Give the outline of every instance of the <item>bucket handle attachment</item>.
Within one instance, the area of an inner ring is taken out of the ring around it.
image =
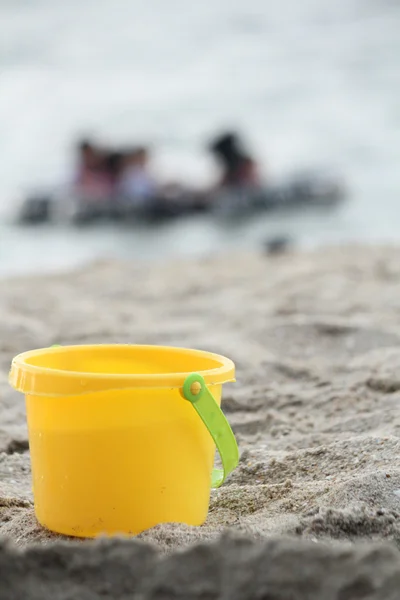
[[[207,386],[204,379],[200,374],[193,373],[186,378],[183,387],[183,397],[190,402],[204,423],[215,443],[221,458],[223,469],[214,468],[212,472],[211,483],[212,487],[216,488],[220,487],[230,473],[237,467],[239,460],[239,452],[236,440],[231,428],[225,416]]]

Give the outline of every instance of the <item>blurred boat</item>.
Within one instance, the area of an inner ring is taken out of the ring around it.
[[[257,213],[268,211],[279,212],[302,209],[307,207],[329,209],[335,207],[345,199],[345,187],[339,179],[314,173],[293,177],[285,182],[259,189],[251,189],[244,187],[227,188],[208,195],[188,191],[157,198],[139,206],[130,204],[113,197],[95,201],[79,196],[72,192],[57,193],[39,192],[27,197],[23,202],[17,214],[17,222],[21,224],[36,224],[54,222],[64,222],[74,224],[94,223],[98,221],[165,221],[188,215],[203,213],[210,214],[216,218],[226,220],[250,217]]]

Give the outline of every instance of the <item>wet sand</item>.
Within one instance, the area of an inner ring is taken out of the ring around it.
[[[0,299],[0,533],[7,541],[0,549],[0,574],[5,583],[3,598],[19,598],[20,574],[29,569],[32,588],[26,598],[122,597],[134,589],[139,598],[259,598],[263,588],[271,590],[270,598],[397,598],[400,581],[400,556],[395,548],[400,539],[400,249],[351,247],[275,257],[248,255],[151,266],[103,262],[67,275],[18,279],[3,282]],[[233,358],[237,367],[237,383],[225,387],[223,406],[240,443],[241,464],[223,487],[213,492],[208,520],[201,529],[168,523],[140,535],[138,541],[85,542],[65,541],[42,529],[34,519],[30,481],[30,467],[23,398],[8,387],[7,375],[11,357],[24,350],[54,344],[95,342],[153,343],[190,346],[219,352]],[[38,584],[43,565],[47,565],[46,583]],[[235,539],[218,537],[228,530]],[[62,585],[64,595],[57,596],[57,585]],[[380,549],[380,542],[388,542],[392,547]],[[248,579],[250,571],[255,574],[252,585]]]

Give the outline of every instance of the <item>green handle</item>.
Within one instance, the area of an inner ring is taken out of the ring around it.
[[[225,416],[207,387],[204,378],[197,373],[193,373],[186,378],[183,387],[183,394],[184,398],[190,401],[205,425],[214,441],[218,450],[222,461],[223,469],[218,469],[214,468],[212,472],[211,485],[216,488],[220,487],[230,473],[237,467],[239,460],[239,453],[236,440],[231,428]]]

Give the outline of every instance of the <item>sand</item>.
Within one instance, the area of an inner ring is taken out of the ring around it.
[[[0,297],[0,534],[6,540],[0,548],[0,579],[5,581],[0,599],[20,598],[21,573],[29,572],[30,591],[26,598],[125,598],[136,592],[138,598],[341,598],[398,598],[400,572],[400,448],[400,248],[351,247],[269,257],[254,254],[152,265],[101,262],[72,273],[54,276],[16,279],[3,282]],[[11,358],[18,352],[47,345],[94,342],[155,343],[196,347],[223,353],[236,361],[238,382],[225,387],[223,406],[237,436],[241,451],[240,465],[221,489],[212,492],[208,521],[200,529],[168,523],[141,534],[138,540],[99,542],[63,540],[39,527],[35,519],[32,504],[29,455],[23,398],[8,387],[7,374]],[[253,572],[255,588],[248,577]]]

